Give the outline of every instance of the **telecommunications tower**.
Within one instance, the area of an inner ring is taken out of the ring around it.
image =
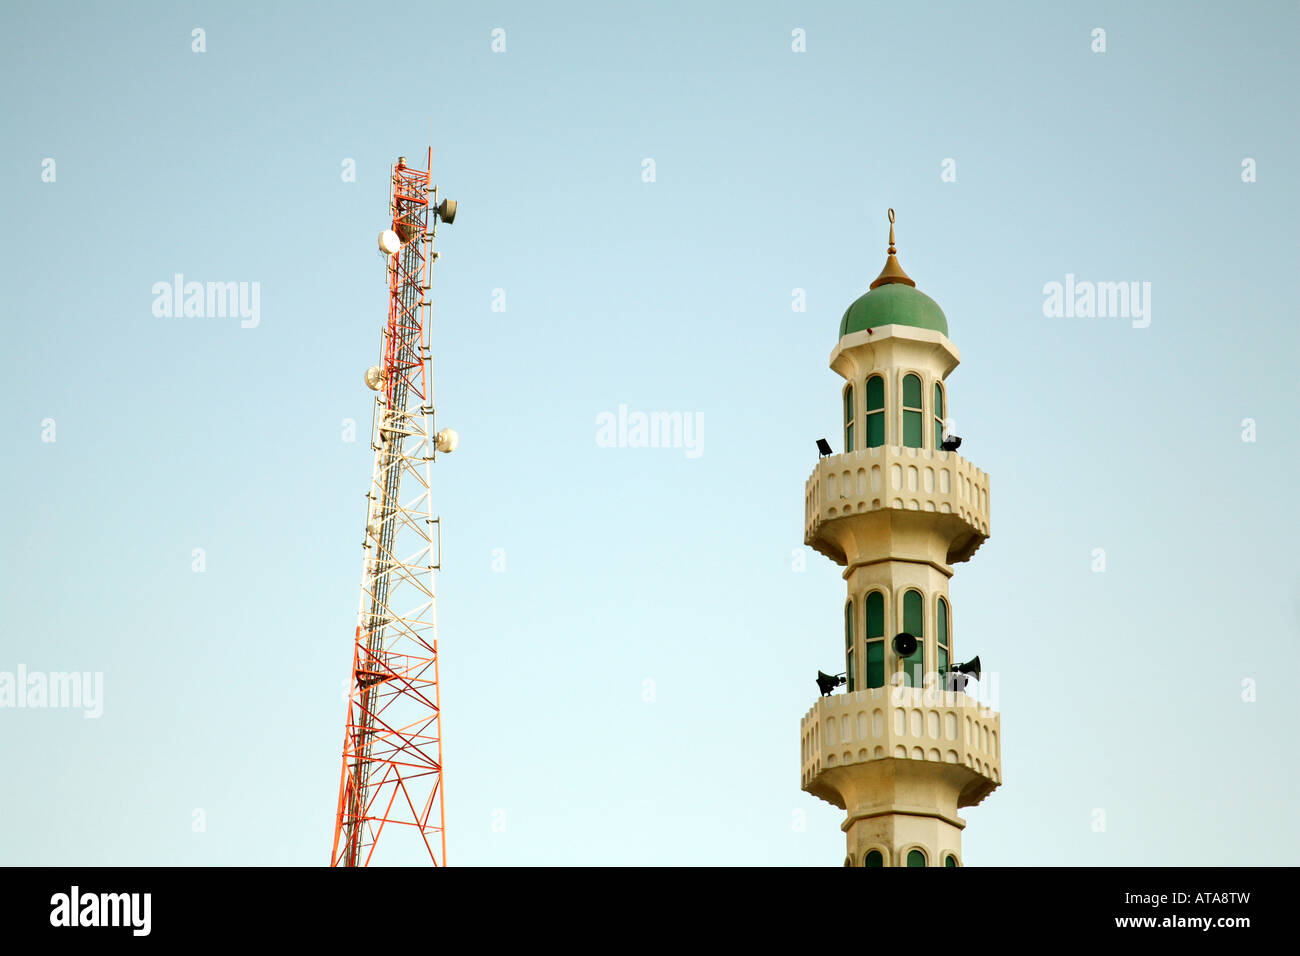
[[[430,344],[430,293],[437,221],[454,222],[456,202],[438,199],[438,188],[431,183],[431,147],[424,169],[411,168],[402,156],[391,170],[390,225],[379,234],[379,246],[387,264],[388,310],[382,336],[381,363],[366,370],[365,384],[376,392],[370,438],[375,460],[367,502],[362,583],[355,637],[331,866],[366,866],[376,862],[446,864],[440,694],[434,575],[440,564],[440,520],[432,513],[431,466],[437,452],[452,452],[459,438],[450,428],[435,432]]]

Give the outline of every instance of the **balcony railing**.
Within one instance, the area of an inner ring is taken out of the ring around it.
[[[956,453],[894,446],[882,446],[829,456],[819,460],[805,486],[805,542],[836,560],[843,559],[826,546],[819,533],[825,524],[852,515],[887,509],[926,512],[954,516],[969,529],[955,537],[949,562],[966,561],[989,535],[989,476]]]
[[[829,770],[889,758],[952,764],[967,767],[977,775],[963,792],[961,806],[975,805],[1001,783],[1000,750],[1000,716],[961,692],[890,686],[822,697],[804,717],[801,726],[801,785],[807,790],[818,775]]]

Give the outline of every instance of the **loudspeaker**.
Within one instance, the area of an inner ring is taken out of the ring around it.
[[[906,658],[912,656],[915,652],[918,645],[918,641],[916,637],[906,632],[901,632],[892,639],[892,646],[895,653],[900,657]]]
[[[816,681],[822,696],[829,696],[835,688],[842,684],[846,683],[846,677],[841,675],[837,676],[828,675],[819,670]]]
[[[955,665],[952,669],[960,673],[973,675],[974,679],[979,680],[981,675],[981,665],[979,656],[975,656],[971,661],[961,664]]]

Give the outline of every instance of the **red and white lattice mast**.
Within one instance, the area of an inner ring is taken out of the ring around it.
[[[363,576],[355,640],[331,866],[366,866],[377,862],[446,864],[441,717],[434,575],[440,564],[440,520],[432,514],[431,467],[437,452],[452,452],[459,438],[450,428],[435,433],[429,331],[431,278],[437,222],[453,223],[457,203],[438,199],[438,188],[431,183],[431,147],[425,169],[410,168],[402,156],[392,170],[390,200],[391,226],[380,233],[379,244],[387,264],[389,303],[382,339],[382,362],[366,371],[365,383],[376,392],[371,437],[375,458],[367,505]]]

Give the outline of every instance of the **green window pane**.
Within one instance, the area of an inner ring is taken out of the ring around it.
[[[904,594],[903,605],[903,630],[919,639],[923,637],[923,599],[921,593],[915,590],[909,590]]]
[[[922,447],[923,421],[922,412],[905,410],[903,414],[903,446],[917,448]]]
[[[944,397],[941,385],[936,382],[934,388],[934,396],[932,413],[934,417],[934,449],[939,450],[941,446],[943,435]]]
[[[854,394],[853,385],[847,385],[844,391],[845,451],[851,453],[854,449],[854,425],[855,417]]]
[[[949,656],[947,648],[939,647],[938,652],[937,669],[940,674],[946,673],[949,663]]]
[[[884,611],[884,597],[881,591],[873,591],[867,595],[865,604],[866,618],[866,631],[865,635],[866,639],[881,638],[885,636]]]
[[[851,601],[845,605],[845,642],[846,650],[852,648],[854,640],[854,625],[853,602]]]
[[[921,409],[921,379],[912,373],[903,378],[903,408]]]
[[[940,597],[937,603],[937,627],[936,632],[938,644],[945,647],[949,646],[948,632],[949,618],[948,604],[944,598]]]
[[[864,862],[864,867],[883,867],[883,859],[882,855],[879,851],[873,850],[866,855]]]
[[[856,689],[854,651],[850,648],[846,654],[847,691],[851,693]]]
[[[873,376],[866,381],[866,411],[883,410],[885,405],[884,395],[885,391],[884,380],[881,376]]]
[[[883,410],[866,415],[866,447],[871,448],[883,446],[885,439],[885,418]]]
[[[866,643],[866,687],[873,688],[885,686],[884,640],[878,640]]]
[[[947,868],[956,868],[958,864],[954,855],[950,854],[946,856],[944,866]]]
[[[919,687],[924,687],[924,643],[918,639],[917,648],[912,655],[904,659],[904,674],[906,686]]]
[[[920,850],[910,850],[907,857],[907,867],[926,867],[926,861],[925,854]]]
[[[905,682],[910,686],[923,687],[924,659],[923,598],[920,592],[915,590],[908,590],[903,597],[903,630],[917,638],[917,648],[913,654],[904,659],[904,672]]]

